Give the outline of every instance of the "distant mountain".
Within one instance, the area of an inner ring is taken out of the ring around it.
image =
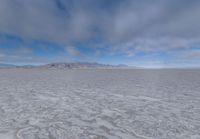
[[[51,69],[88,69],[95,68],[100,69],[119,68],[129,68],[129,66],[122,64],[116,65],[102,64],[98,63],[82,62],[71,62],[69,63],[52,63],[44,65],[37,66],[29,65],[18,66],[10,64],[6,64],[0,63],[0,68],[15,68],[30,69],[34,68]]]
[[[8,64],[0,63],[0,68],[15,68],[16,66],[17,65]]]
[[[25,65],[21,66],[17,66],[17,68],[22,68],[27,69],[36,68],[38,66],[32,65]]]
[[[130,67],[128,65],[122,64],[118,64],[117,67]]]
[[[53,63],[41,66],[39,67],[41,68],[56,69],[80,69],[95,68],[120,68],[127,67],[127,65],[113,65],[101,64],[97,63],[81,62],[75,62],[73,63]]]

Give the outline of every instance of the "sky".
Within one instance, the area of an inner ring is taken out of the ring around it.
[[[0,63],[19,64],[17,65],[29,64],[27,65],[43,64],[55,62],[97,62],[107,64],[126,64],[131,66],[150,67],[200,67],[200,0],[108,0],[0,0]]]

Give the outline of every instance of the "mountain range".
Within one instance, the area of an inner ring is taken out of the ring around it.
[[[0,63],[0,68],[15,68],[16,66],[17,65],[8,64]]]
[[[20,66],[8,64],[0,64],[0,68],[33,68],[50,69],[80,69],[97,68],[128,68],[128,66],[123,64],[116,65],[102,64],[98,63],[82,62],[72,62],[66,63],[62,62],[64,63],[53,63],[42,65],[37,66],[29,65]]]

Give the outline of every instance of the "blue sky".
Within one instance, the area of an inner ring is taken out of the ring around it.
[[[142,0],[0,0],[0,63],[9,63],[22,65],[25,64],[42,64],[54,62],[62,62],[81,61],[96,62],[108,64],[126,64],[134,66],[151,67],[200,67],[200,7],[200,1],[196,0]]]

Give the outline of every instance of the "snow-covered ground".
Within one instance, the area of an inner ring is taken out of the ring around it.
[[[20,69],[0,69],[0,139],[200,139],[200,70],[129,70],[121,69],[115,70],[109,69],[105,70],[101,69],[97,70],[93,69],[89,70],[64,70]]]

